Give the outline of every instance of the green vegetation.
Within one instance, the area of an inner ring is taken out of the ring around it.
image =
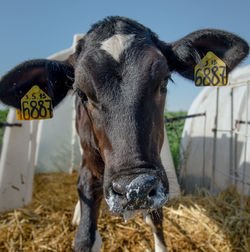
[[[8,110],[0,110],[0,122],[6,122],[7,117],[8,113]],[[2,138],[4,133],[5,127],[0,127],[0,147],[2,143]]]
[[[185,120],[177,120],[179,121],[174,121],[170,123],[168,123],[164,124],[166,125],[167,134],[171,152],[172,154],[173,160],[176,170],[177,176],[179,176],[180,153],[180,146],[181,138]],[[186,116],[188,112],[182,111],[178,112],[167,112],[164,116],[165,119],[169,119],[175,117]]]

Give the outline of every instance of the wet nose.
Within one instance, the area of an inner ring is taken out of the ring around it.
[[[120,213],[127,211],[141,210],[146,209],[153,209],[161,207],[168,199],[168,185],[167,178],[165,179],[160,177],[155,174],[148,174],[144,174],[130,175],[122,175],[117,177],[113,180],[111,185],[106,192],[105,199],[109,207],[110,211]]]
[[[155,196],[156,194],[157,187],[159,182],[157,177],[153,175],[143,174],[141,174],[131,180],[115,181],[112,184],[112,188],[113,190],[116,194],[124,197],[125,196],[128,201],[148,199]]]

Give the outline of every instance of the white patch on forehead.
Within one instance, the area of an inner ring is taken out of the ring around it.
[[[101,43],[101,49],[106,51],[107,52],[118,62],[119,62],[120,55],[122,54],[124,50],[128,48],[134,40],[135,35],[133,34],[129,35],[114,35],[108,39],[107,39]]]

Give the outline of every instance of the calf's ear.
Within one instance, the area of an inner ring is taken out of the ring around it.
[[[247,43],[241,38],[231,33],[225,31],[212,29],[205,29],[196,31],[173,43],[165,44],[164,50],[164,54],[166,55],[169,65],[170,71],[176,71],[183,76],[189,79],[194,80],[194,68],[206,54],[209,51],[211,51],[222,60],[223,60],[227,67],[228,72],[232,70],[238,64],[247,56],[249,51],[249,47]]]
[[[42,90],[46,93],[52,98],[53,106],[56,106],[66,95],[69,89],[71,89],[74,81],[74,70],[72,66],[66,62],[61,62],[52,60],[40,59],[35,60],[27,61],[17,66],[11,70],[5,75],[0,79],[0,100],[4,103],[11,106],[18,108],[20,107],[20,102],[23,96],[30,90],[32,86],[37,85]]]

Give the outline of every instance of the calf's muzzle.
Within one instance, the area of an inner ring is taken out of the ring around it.
[[[155,209],[160,207],[167,201],[168,197],[168,185],[164,184],[160,177],[154,174],[142,173],[144,174],[132,175],[123,175],[119,176],[113,180],[111,185],[105,198],[109,206],[111,212],[122,213],[124,212],[139,210]]]

